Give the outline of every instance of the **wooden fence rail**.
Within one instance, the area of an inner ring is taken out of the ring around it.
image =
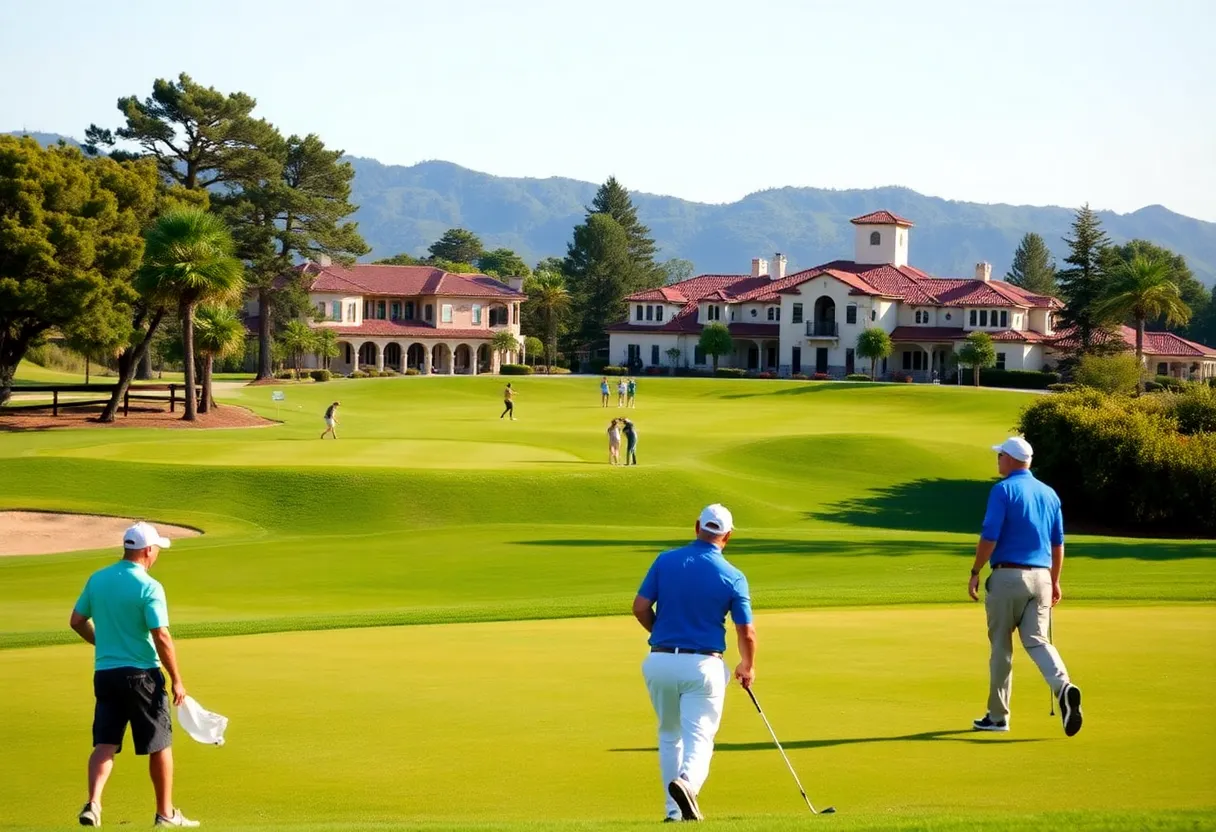
[[[30,411],[51,409],[53,416],[59,416],[59,410],[108,404],[113,392],[113,385],[83,384],[70,384],[52,385],[15,385],[10,388],[12,393],[51,393],[51,402],[47,404],[11,404],[4,408],[9,411]],[[143,401],[166,401],[166,396],[153,394],[168,392],[169,412],[174,412],[179,401],[184,404],[186,389],[184,384],[162,384],[131,385],[124,395],[122,410],[124,416],[129,415],[130,400]],[[105,399],[71,399],[60,402],[60,393],[96,393],[107,392]],[[202,387],[195,384],[196,399],[201,396]]]

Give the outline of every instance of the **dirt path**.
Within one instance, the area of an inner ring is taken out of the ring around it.
[[[37,555],[96,549],[112,546],[117,555],[121,553],[123,532],[139,518],[31,511],[0,511],[0,556]],[[151,521],[160,533],[171,540],[201,535],[200,531],[191,528],[167,525]]]

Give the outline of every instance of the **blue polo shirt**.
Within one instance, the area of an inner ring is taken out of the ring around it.
[[[991,564],[1016,564],[1045,568],[1051,566],[1051,546],[1064,544],[1063,520],[1060,499],[1052,488],[1037,480],[1029,470],[1016,470],[991,489],[981,534],[982,540],[995,541],[996,546],[990,560]]]
[[[653,562],[637,594],[656,603],[656,619],[649,642],[651,646],[671,647],[695,650],[725,651],[725,616],[729,612],[735,625],[745,625],[753,622],[748,583],[742,572],[725,560],[718,546],[698,540],[686,546],[663,553]]]
[[[156,669],[160,664],[151,635],[151,630],[169,626],[165,594],[162,585],[150,576],[142,565],[124,560],[93,573],[75,606],[76,613],[93,620],[95,631],[95,670],[104,670],[130,667],[144,669]]]

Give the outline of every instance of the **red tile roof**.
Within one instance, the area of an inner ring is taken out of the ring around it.
[[[436,339],[461,339],[490,340],[498,330],[486,329],[470,329],[440,328],[419,323],[415,321],[405,322],[377,319],[365,320],[361,326],[339,325],[331,327],[340,337],[357,337],[361,336],[381,338],[385,337],[406,339],[413,338]]]
[[[890,335],[892,341],[907,342],[948,341],[961,341],[966,339],[971,333],[960,328],[915,326],[898,326]],[[1034,331],[1001,330],[988,332],[994,342],[1040,343],[1050,340],[1048,337]]]
[[[888,224],[899,225],[912,228],[913,224],[911,221],[894,214],[888,211],[881,210],[857,217],[849,221],[854,224]]]
[[[606,331],[611,332],[662,333],[668,334],[675,333],[699,333],[702,327],[697,321],[698,305],[696,301],[689,301],[673,316],[661,326],[634,325],[627,321],[623,321],[606,327]]]
[[[1216,349],[1184,338],[1173,333],[1165,332],[1145,332],[1143,348],[1146,355],[1176,358],[1199,358],[1216,359]],[[1113,333],[1102,331],[1094,332],[1094,342],[1104,345],[1118,338],[1130,349],[1135,349],[1136,333],[1134,327],[1122,326]],[[1062,330],[1051,342],[1054,347],[1063,350],[1075,349],[1079,344],[1075,330]]]
[[[355,264],[349,267],[337,265],[323,266],[311,262],[299,267],[311,292],[337,292],[364,295],[414,296],[433,295],[464,297],[499,297],[505,300],[522,300],[525,296],[491,277],[483,275],[458,275],[427,266],[400,266],[369,264]]]

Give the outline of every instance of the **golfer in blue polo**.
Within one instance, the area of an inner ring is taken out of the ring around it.
[[[1082,727],[1081,690],[1071,682],[1064,663],[1049,639],[1051,609],[1062,599],[1060,580],[1064,557],[1064,531],[1060,498],[1052,488],[1036,479],[1030,471],[1033,449],[1025,439],[1016,436],[995,447],[1001,480],[992,488],[967,589],[972,600],[978,600],[979,576],[986,562],[992,567],[985,584],[985,605],[990,646],[990,684],[987,713],[973,722],[974,730],[1008,732],[1012,686],[1013,633],[1016,629],[1026,650],[1058,700],[1065,734],[1071,737]]]
[[[648,571],[633,604],[633,614],[650,634],[650,653],[643,663],[643,674],[658,721],[660,773],[666,793],[666,821],[701,821],[698,795],[707,778],[730,675],[722,658],[726,648],[725,619],[728,611],[735,626],[740,659],[734,675],[746,689],[753,682],[756,644],[748,584],[742,572],[724,559],[723,551],[733,532],[733,515],[723,505],[715,504],[703,509],[695,526],[696,540],[689,545],[660,554]]]

